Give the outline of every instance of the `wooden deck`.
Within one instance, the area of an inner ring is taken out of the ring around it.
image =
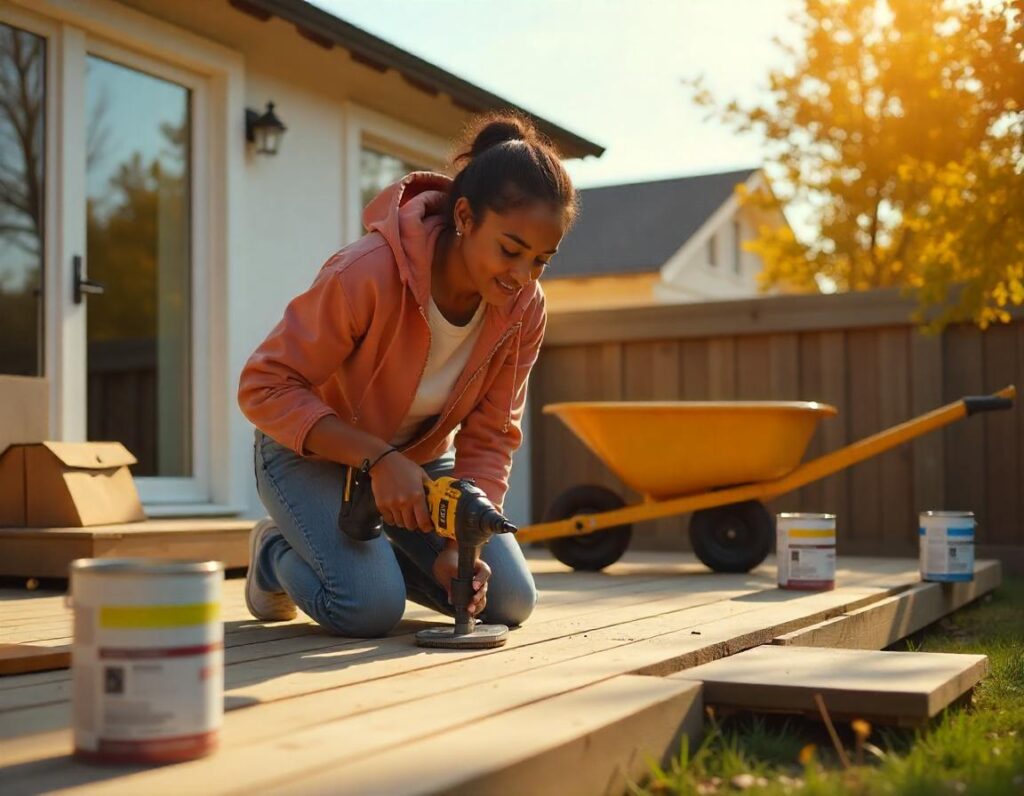
[[[411,633],[442,620],[435,613],[411,604],[401,625],[389,638],[368,640],[339,639],[325,634],[303,617],[287,623],[260,624],[246,615],[240,579],[225,584],[226,712],[220,752],[204,760],[150,769],[87,765],[71,759],[69,671],[0,677],[0,790],[7,794],[63,790],[111,793],[389,793],[480,792],[581,793],[622,792],[628,779],[643,775],[646,759],[677,751],[681,732],[693,738],[701,726],[700,686],[664,676],[806,629],[821,638],[837,632],[834,623],[849,614],[858,627],[874,628],[879,622],[906,630],[911,613],[917,623],[934,619],[999,584],[999,564],[979,561],[975,583],[924,589],[946,595],[898,607],[901,594],[913,597],[919,582],[915,560],[842,558],[835,592],[804,593],[776,590],[772,562],[748,575],[714,575],[685,555],[635,553],[601,574],[573,573],[543,556],[531,561],[542,595],[536,614],[502,649],[469,653],[415,648]],[[23,642],[57,647],[70,643],[70,619],[61,595],[0,590],[0,642]],[[871,632],[871,638],[887,639],[893,632]],[[913,608],[927,601],[931,612]]]

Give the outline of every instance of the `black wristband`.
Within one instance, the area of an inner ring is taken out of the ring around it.
[[[391,447],[381,454],[371,463],[369,459],[364,459],[361,469],[364,473],[368,473],[383,459],[388,455],[392,453],[397,452],[397,448]]]

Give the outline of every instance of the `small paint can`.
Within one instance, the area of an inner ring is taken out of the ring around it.
[[[222,563],[214,561],[185,561],[150,559],[80,559],[71,563],[70,604],[73,610],[74,632],[72,651],[72,714],[75,755],[100,762],[159,763],[177,762],[204,756],[216,750],[223,716],[223,626],[221,620]]]
[[[835,565],[836,529],[835,514],[797,513],[780,513],[776,519],[778,582],[779,588],[799,590],[830,590],[835,588]]]
[[[974,576],[974,554],[975,520],[973,512],[925,511],[919,516],[920,571],[922,580],[944,582],[971,581]]]

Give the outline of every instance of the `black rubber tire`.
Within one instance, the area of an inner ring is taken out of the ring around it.
[[[775,528],[775,519],[759,501],[748,501],[697,511],[692,515],[689,526],[689,532],[692,548],[697,557],[713,571],[727,573],[740,573],[747,572],[762,563],[769,553],[774,542]]]
[[[563,537],[550,540],[547,545],[555,558],[575,570],[598,571],[616,562],[628,549],[632,533],[632,525],[623,525],[583,535]],[[552,502],[545,516],[545,521],[564,520],[580,514],[594,514],[624,507],[625,503],[617,493],[600,485],[577,485],[563,492]]]

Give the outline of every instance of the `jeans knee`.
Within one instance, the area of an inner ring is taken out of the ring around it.
[[[537,603],[537,590],[532,576],[528,571],[502,580],[491,585],[488,590],[487,604],[484,614],[484,621],[512,626],[521,625],[530,617]]]
[[[326,609],[318,619],[319,624],[332,634],[357,638],[373,638],[387,635],[399,622],[404,614],[405,604],[405,590],[391,589],[381,589],[369,595],[360,596],[347,604],[331,597],[325,588]]]

